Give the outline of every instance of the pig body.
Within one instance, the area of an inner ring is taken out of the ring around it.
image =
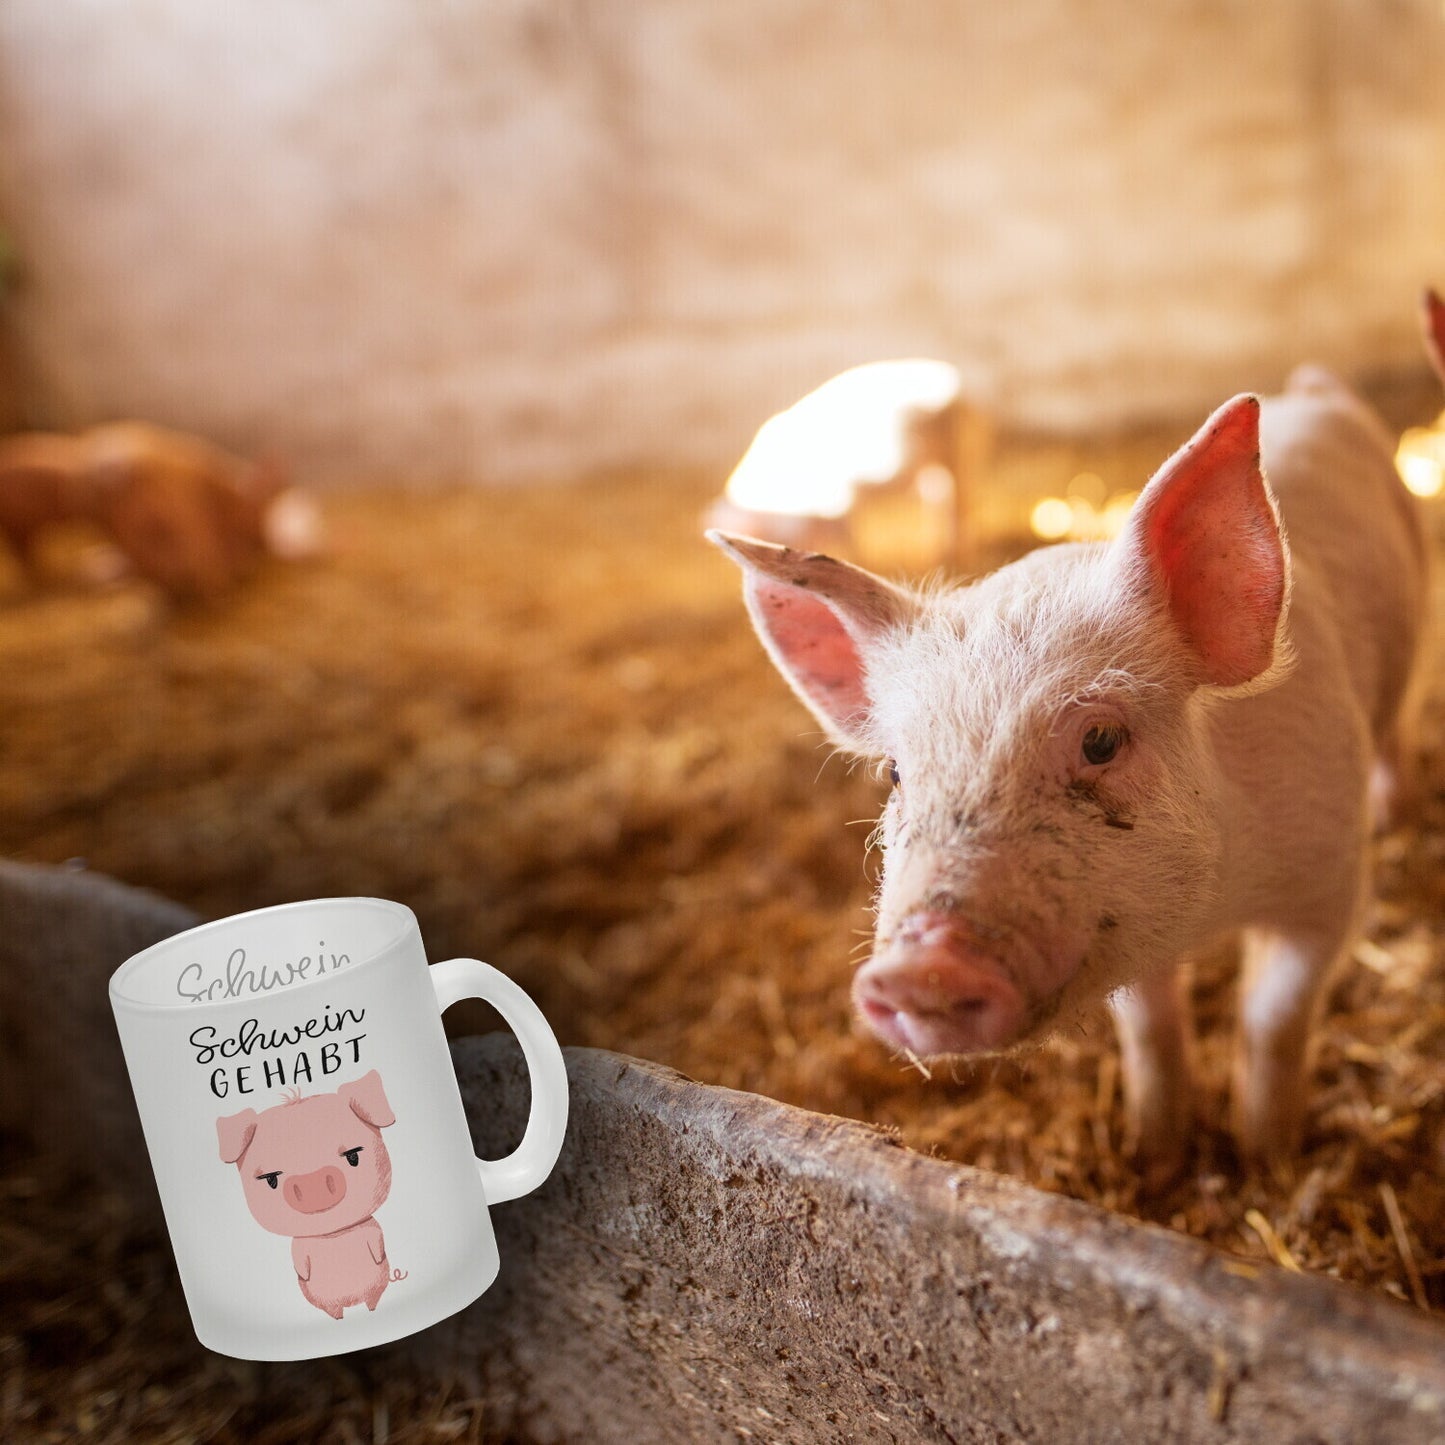
[[[1312,1024],[1326,978],[1354,940],[1366,894],[1372,774],[1380,800],[1397,790],[1408,749],[1408,700],[1425,610],[1425,551],[1418,517],[1395,471],[1384,426],[1332,375],[1302,368],[1281,398],[1230,402],[1154,477],[1116,542],[1044,548],[969,586],[921,596],[839,563],[733,538],[716,538],[744,566],[749,610],[774,661],[843,747],[886,760],[896,784],[879,827],[884,854],[873,955],[854,979],[858,1014],[889,1045],[920,1055],[998,1053],[1033,1042],[1110,996],[1120,1034],[1131,1134],[1149,1169],[1169,1173],[1178,1165],[1190,1122],[1189,1032],[1178,964],[1222,935],[1242,932],[1244,965],[1234,1099],[1236,1133],[1251,1156],[1281,1156],[1297,1145]]]
[[[391,1161],[380,1131],[396,1121],[375,1070],[333,1092],[294,1098],[261,1112],[251,1109],[216,1120],[222,1162],[236,1164],[250,1211],[263,1228],[292,1238],[292,1262],[302,1294],[313,1305],[339,1320],[347,1307],[362,1304],[373,1311],[389,1283],[403,1275],[391,1273],[382,1230],[373,1215],[391,1190]]]
[[[267,551],[284,556],[303,556],[317,549],[320,529],[313,504],[286,486],[277,467],[243,461],[201,439],[138,421],[101,425],[79,434],[26,433],[0,439],[0,531],[25,566],[32,565],[38,539],[53,523],[84,522],[97,526],[113,540],[135,571],[179,597],[213,596],[244,577]]]
[[[340,1320],[346,1307],[363,1303],[373,1311],[391,1279],[382,1230],[373,1217],[333,1234],[297,1237],[292,1244],[293,1265],[304,1297],[313,1305]]]

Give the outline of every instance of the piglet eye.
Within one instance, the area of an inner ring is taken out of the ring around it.
[[[344,1151],[344,1156],[348,1164],[354,1168],[359,1166],[359,1156],[362,1151],[361,1145],[359,1147]]]
[[[1082,754],[1086,762],[1092,765],[1101,765],[1113,760],[1127,739],[1127,730],[1119,724],[1099,724],[1090,727],[1084,735],[1082,742]]]
[[[900,775],[896,760],[888,759],[888,773],[891,783],[896,786],[900,784]]]
[[[256,1176],[265,1180],[270,1189],[274,1190],[278,1188],[278,1184],[281,1171],[275,1171]]]

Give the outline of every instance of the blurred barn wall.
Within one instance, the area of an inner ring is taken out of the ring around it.
[[[1439,0],[1174,0],[873,5],[852,0],[630,0],[435,0],[199,5],[189,0],[8,0],[0,9],[0,219],[21,249],[24,284],[5,309],[31,419],[71,424],[132,413],[291,453],[309,476],[516,479],[639,462],[731,465],[762,418],[844,365],[891,354],[932,354],[964,364],[1010,424],[1092,429],[1159,416],[1195,416],[1236,389],[1271,386],[1305,354],[1358,370],[1414,363],[1413,292],[1427,276],[1445,282],[1445,10]]]

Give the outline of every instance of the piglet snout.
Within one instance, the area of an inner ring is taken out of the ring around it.
[[[285,1197],[294,1208],[303,1213],[314,1214],[329,1209],[343,1200],[346,1193],[346,1180],[340,1169],[334,1166],[327,1166],[307,1174],[293,1176],[284,1182]]]
[[[979,948],[955,916],[941,913],[921,913],[906,919],[887,948],[860,969],[854,980],[853,995],[858,1012],[871,1029],[888,1045],[924,1056],[979,1053],[1001,1049],[1015,1041],[1024,1029],[1027,1011],[1023,995],[996,958]]]

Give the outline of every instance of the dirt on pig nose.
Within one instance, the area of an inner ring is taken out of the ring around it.
[[[341,1171],[332,1165],[310,1173],[292,1177],[285,1183],[285,1195],[289,1203],[300,1212],[311,1214],[322,1212],[341,1202],[346,1194],[346,1180]]]
[[[865,1023],[889,1045],[925,1056],[986,1052],[1008,1046],[1023,1028],[1027,1011],[1022,993],[999,960],[977,945],[974,934],[953,915],[928,910],[905,919],[888,948],[861,968],[854,982],[854,1003]]]

